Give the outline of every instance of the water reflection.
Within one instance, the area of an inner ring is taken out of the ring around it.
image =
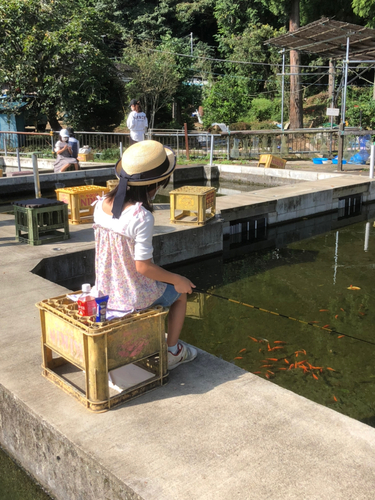
[[[342,223],[334,214],[326,218],[318,218],[267,230],[267,239],[244,241],[242,247],[228,237],[225,256],[179,267],[178,271],[189,277],[199,288],[219,296],[195,294],[189,299],[188,312],[182,335],[183,339],[207,351],[303,396],[371,425],[375,423],[375,368],[373,362],[375,351],[373,296],[375,287],[373,277],[375,250],[375,230],[372,220],[338,228]],[[334,228],[321,234],[310,234],[328,226]],[[366,217],[373,209],[367,209],[360,217]],[[228,299],[245,303],[239,304]],[[350,289],[351,285],[360,289]]]

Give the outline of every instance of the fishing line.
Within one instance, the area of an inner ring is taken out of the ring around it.
[[[375,343],[367,340],[363,339],[347,334],[342,333],[336,330],[331,329],[326,327],[322,327],[314,323],[305,321],[285,315],[256,306],[252,305],[239,301],[216,294],[196,288],[192,291],[202,294],[205,294],[231,302],[240,305],[263,312],[267,313],[297,322],[302,324],[309,325],[322,330],[335,334],[341,335],[355,340],[373,345],[375,345]]]

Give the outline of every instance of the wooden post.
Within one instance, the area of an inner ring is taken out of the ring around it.
[[[189,151],[188,138],[187,123],[184,123],[185,138],[185,142],[186,158],[187,160],[191,159],[189,157]]]

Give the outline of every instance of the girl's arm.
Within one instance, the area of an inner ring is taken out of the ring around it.
[[[185,277],[168,271],[153,263],[151,259],[147,260],[136,260],[135,263],[137,272],[138,272],[148,278],[159,281],[172,284],[175,288],[178,293],[186,293],[191,294],[195,286],[189,279]]]

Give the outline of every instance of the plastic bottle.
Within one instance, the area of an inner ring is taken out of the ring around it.
[[[97,305],[94,297],[91,293],[91,284],[82,284],[82,293],[79,297],[77,302],[78,306],[78,314],[82,316],[96,316]]]

